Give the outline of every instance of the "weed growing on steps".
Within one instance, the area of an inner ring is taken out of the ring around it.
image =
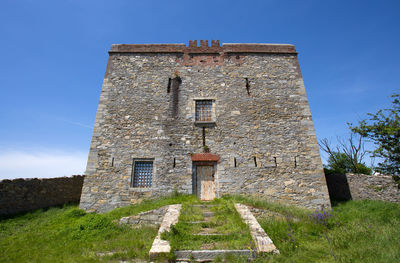
[[[188,250],[211,249],[246,249],[253,246],[252,241],[248,227],[241,219],[234,206],[232,201],[224,199],[217,199],[212,202],[202,203],[205,207],[194,206],[191,204],[183,204],[178,223],[174,226],[172,226],[170,232],[166,232],[162,234],[162,238],[170,241],[171,246],[173,250]],[[212,217],[204,217],[204,212],[213,213]],[[206,235],[198,235],[205,231]]]

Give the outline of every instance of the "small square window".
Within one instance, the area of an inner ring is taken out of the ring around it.
[[[133,180],[132,186],[135,187],[151,187],[153,170],[153,161],[134,161],[133,176]]]
[[[196,103],[195,108],[196,106],[195,113],[195,121],[198,122],[213,122],[213,112],[212,114],[213,101],[211,100],[196,100]]]

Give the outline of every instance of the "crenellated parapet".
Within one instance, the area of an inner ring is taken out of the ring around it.
[[[197,40],[189,40],[189,45],[181,44],[113,44],[110,49],[109,53],[184,53],[210,53],[208,54],[216,53],[221,55],[224,53],[270,53],[297,54],[296,50],[294,45],[286,44],[276,44],[244,43],[223,43],[221,47],[219,40],[212,40],[210,47],[208,40],[200,40],[200,46],[198,46]]]
[[[294,45],[286,44],[271,44],[223,43],[221,47],[219,40],[211,40],[211,47],[208,40],[200,40],[200,47],[197,40],[189,40],[189,45],[181,44],[113,44],[109,52],[110,54],[133,53],[162,53],[177,54],[179,63],[186,66],[200,65],[203,66],[209,66],[222,65],[228,56],[235,56],[235,62],[239,64],[241,63],[241,57],[246,54],[263,54],[292,54],[296,55],[297,53]]]

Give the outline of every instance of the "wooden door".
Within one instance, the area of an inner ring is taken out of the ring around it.
[[[205,201],[212,200],[215,198],[215,191],[214,174],[215,174],[213,165],[203,165],[201,166],[197,166],[196,172],[197,182],[197,195],[200,199]]]

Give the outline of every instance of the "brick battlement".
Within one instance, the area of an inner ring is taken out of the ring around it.
[[[184,44],[113,44],[108,53],[173,53],[196,54],[220,54],[220,55],[228,53],[270,53],[297,54],[296,50],[294,45],[286,44],[272,44],[250,43],[225,43],[220,46],[219,40],[212,40],[210,47],[207,40],[200,40],[200,46],[197,45],[197,40],[189,40],[189,47]]]

